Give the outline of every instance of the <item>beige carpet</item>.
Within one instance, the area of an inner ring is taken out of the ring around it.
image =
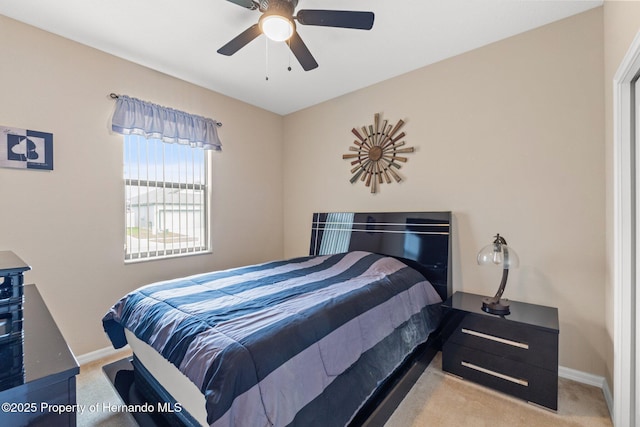
[[[539,407],[444,373],[441,369],[441,354],[439,352],[407,396],[388,421],[385,427],[452,426],[479,427],[488,426],[496,427],[539,426],[565,426],[588,427],[612,426],[612,424],[602,390],[595,387],[560,378],[559,385],[558,411],[556,412]]]
[[[564,426],[587,427],[612,426],[605,400],[601,389],[560,378],[559,387],[559,411],[555,412],[538,407],[443,373],[441,369],[440,352],[438,354],[387,423],[385,427],[418,427],[431,426],[436,427],[463,426],[477,427],[490,426],[494,427],[541,426]],[[82,366],[77,381],[77,399],[79,404],[90,405],[111,402],[116,405],[121,404],[119,397],[102,371],[102,366],[127,356],[121,353],[117,356],[101,360]],[[103,411],[86,412],[78,415],[78,427],[136,427],[136,423],[130,415],[125,413],[111,413]]]
[[[104,409],[103,403],[117,405],[122,405],[122,401],[110,382],[102,370],[102,366],[126,357],[131,354],[126,352],[122,352],[113,357],[106,358],[81,366],[80,373],[77,378],[77,401],[78,405],[85,405],[84,408],[90,408],[94,405],[95,410],[87,410],[81,414],[77,414],[77,427],[137,427],[137,424],[131,415],[127,413],[112,412]]]

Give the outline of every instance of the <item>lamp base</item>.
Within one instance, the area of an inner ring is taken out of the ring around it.
[[[492,298],[487,297],[483,299],[482,310],[488,313],[498,315],[506,315],[510,314],[509,304],[507,300],[503,300]]]

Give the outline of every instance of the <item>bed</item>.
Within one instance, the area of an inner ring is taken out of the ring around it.
[[[274,425],[335,426],[371,424],[372,419],[384,419],[410,384],[418,365],[424,367],[439,348],[438,332],[442,320],[440,302],[451,295],[451,214],[447,212],[317,213],[313,215],[309,256],[190,276],[144,286],[118,300],[103,318],[104,329],[116,348],[129,344],[134,352],[132,362],[137,393],[172,425],[251,426]]]

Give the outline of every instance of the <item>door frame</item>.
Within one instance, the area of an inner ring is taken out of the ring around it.
[[[638,373],[636,369],[640,368],[637,337],[639,319],[636,313],[638,295],[636,291],[638,257],[640,251],[636,250],[638,243],[637,235],[639,226],[637,203],[639,186],[637,168],[640,163],[637,157],[640,149],[636,149],[635,108],[635,83],[640,72],[640,32],[635,38],[615,74],[613,83],[614,135],[613,153],[614,179],[614,234],[613,238],[614,252],[614,313],[614,385],[613,420],[615,426],[631,426],[640,421],[637,409],[640,398],[638,394]]]

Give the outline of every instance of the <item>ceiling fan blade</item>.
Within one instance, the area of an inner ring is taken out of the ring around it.
[[[252,41],[262,33],[258,25],[259,24],[254,24],[246,30],[230,41],[221,48],[216,51],[223,55],[230,56]]]
[[[299,23],[303,25],[311,25],[333,27],[347,28],[369,30],[373,27],[374,19],[374,12],[327,10],[298,10],[296,18]]]
[[[254,10],[258,8],[258,5],[252,0],[226,0],[228,1],[251,10]]]
[[[318,64],[305,44],[297,32],[293,32],[295,33],[290,38],[288,43],[291,50],[298,61],[301,65],[304,70],[307,71],[317,68]]]

